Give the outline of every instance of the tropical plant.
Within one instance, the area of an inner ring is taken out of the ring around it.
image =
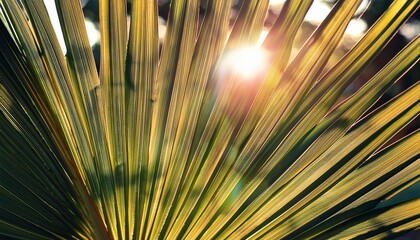
[[[130,28],[127,24],[126,0],[100,0],[101,57],[99,77],[85,28],[83,12],[78,0],[55,0],[67,50],[64,56],[42,0],[2,0],[0,34],[0,239],[235,239],[378,238],[393,237],[420,227],[420,197],[386,206],[378,205],[419,180],[420,166],[419,156],[420,136],[418,129],[388,145],[388,141],[419,115],[420,85],[417,83],[377,109],[370,109],[385,91],[419,60],[420,38],[416,38],[354,94],[342,101],[342,93],[368,65],[419,6],[418,0],[396,0],[351,50],[328,71],[324,69],[361,0],[338,1],[331,12],[293,58],[291,54],[294,40],[312,1],[286,1],[262,46],[266,57],[263,72],[248,79],[235,69],[223,67],[223,59],[238,49],[255,45],[261,31],[269,0],[245,0],[232,27],[228,23],[233,0],[209,0],[204,19],[198,14],[200,0],[172,0],[163,47],[159,50],[157,1],[132,0]]]

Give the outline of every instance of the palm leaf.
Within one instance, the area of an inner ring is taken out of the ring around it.
[[[161,50],[159,45],[157,1],[136,0],[131,2],[131,10],[127,13],[127,1],[114,0],[100,1],[101,61],[98,75],[85,26],[83,12],[79,1],[55,0],[67,51],[66,55],[62,52],[43,1],[15,1],[1,0],[0,38],[2,42],[0,68],[0,238],[21,239],[260,239],[391,238],[420,227],[419,195],[383,207],[395,194],[419,181],[419,151],[420,137],[418,129],[391,141],[406,126],[418,118],[420,85],[416,83],[377,109],[371,108],[408,70],[417,64],[420,48],[420,39],[416,37],[356,92],[342,101],[343,93],[369,65],[401,27],[419,7],[419,1],[396,0],[346,55],[330,68],[326,68],[361,0],[337,1],[331,12],[306,41],[296,55],[291,54],[311,1],[286,1],[260,49],[265,55],[265,65],[258,75],[248,77],[240,74],[240,70],[226,67],[226,59],[242,48],[256,48],[269,4],[268,0],[244,0],[233,24],[229,22],[233,1],[220,0],[208,1],[204,15],[199,13],[200,0],[171,0],[166,34]]]

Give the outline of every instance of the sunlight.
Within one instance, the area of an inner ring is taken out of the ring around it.
[[[237,73],[245,80],[250,79],[262,73],[266,58],[264,51],[262,49],[255,47],[245,47],[232,52],[228,54],[222,62],[222,68],[235,71]]]
[[[159,42],[162,43],[163,43],[164,39],[166,35],[167,28],[166,25],[166,20],[165,22],[164,18],[160,17],[158,19],[158,30]]]
[[[331,7],[327,4],[322,2],[316,1],[314,1],[312,5],[308,11],[305,17],[305,20],[315,24],[320,24],[327,16],[330,12],[331,11]]]
[[[271,6],[275,5],[273,6],[282,5],[283,5],[285,1],[286,0],[270,0],[269,5]]]
[[[44,0],[44,3],[46,7],[54,29],[61,48],[64,55],[67,51],[67,50],[63,35],[61,28],[61,27],[54,0]]]
[[[349,35],[351,37],[355,38],[359,38],[363,36],[366,31],[368,27],[366,22],[361,19],[352,19],[349,23],[348,27],[346,29],[345,34]]]
[[[65,53],[66,55],[67,50],[60,23],[56,8],[56,6],[54,0],[44,0],[44,3],[46,7],[54,29],[61,48],[64,55]],[[100,33],[98,28],[95,24],[95,23],[87,19],[85,19],[85,24],[87,32],[90,45],[93,46],[99,43],[100,39]]]
[[[363,0],[359,6],[355,13],[355,15],[359,15],[364,13],[367,9],[371,3],[371,0]]]
[[[401,33],[406,39],[411,40],[417,37],[420,33],[420,21],[413,21],[411,22],[406,23],[401,27],[400,31],[400,35]]]
[[[100,39],[100,33],[94,22],[91,21],[86,19],[85,22],[85,24],[88,36],[89,41],[91,46],[93,46],[99,43]]]
[[[261,46],[263,43],[269,32],[269,30],[270,29],[264,28],[261,33],[257,42],[257,46]]]
[[[270,10],[274,12],[275,14],[279,14],[285,2],[285,0],[270,0],[269,5]]]

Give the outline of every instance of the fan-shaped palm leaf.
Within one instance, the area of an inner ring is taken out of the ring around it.
[[[265,239],[347,238],[392,237],[420,227],[420,200],[416,198],[381,208],[376,205],[419,180],[420,170],[419,152],[420,136],[418,129],[385,148],[388,141],[419,115],[420,84],[416,83],[407,90],[377,109],[366,112],[407,71],[418,62],[420,50],[420,39],[416,37],[384,67],[353,95],[342,101],[343,91],[356,79],[419,6],[418,0],[396,0],[349,52],[329,70],[326,65],[341,39],[361,0],[338,1],[328,16],[313,33],[294,57],[292,51],[296,36],[312,1],[286,1],[260,49],[265,52],[265,63],[260,74],[245,77],[235,69],[224,66],[226,57],[242,48],[255,46],[262,29],[269,0],[245,0],[233,25],[229,21],[233,0],[209,0],[204,17],[199,15],[200,0],[171,0],[166,36],[161,51],[159,47],[157,1],[132,0],[130,27],[127,26],[126,0],[100,0],[101,62],[98,75],[85,29],[83,13],[79,1],[55,0],[67,50],[66,55],[62,52],[43,1],[18,0],[2,0],[0,32],[0,238],[33,239]]]

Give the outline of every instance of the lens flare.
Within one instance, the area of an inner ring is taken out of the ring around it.
[[[261,49],[256,47],[245,47],[229,53],[225,57],[222,61],[222,68],[226,70],[230,70],[235,72],[241,76],[245,80],[251,79],[262,73],[266,60],[266,56],[265,51]]]

